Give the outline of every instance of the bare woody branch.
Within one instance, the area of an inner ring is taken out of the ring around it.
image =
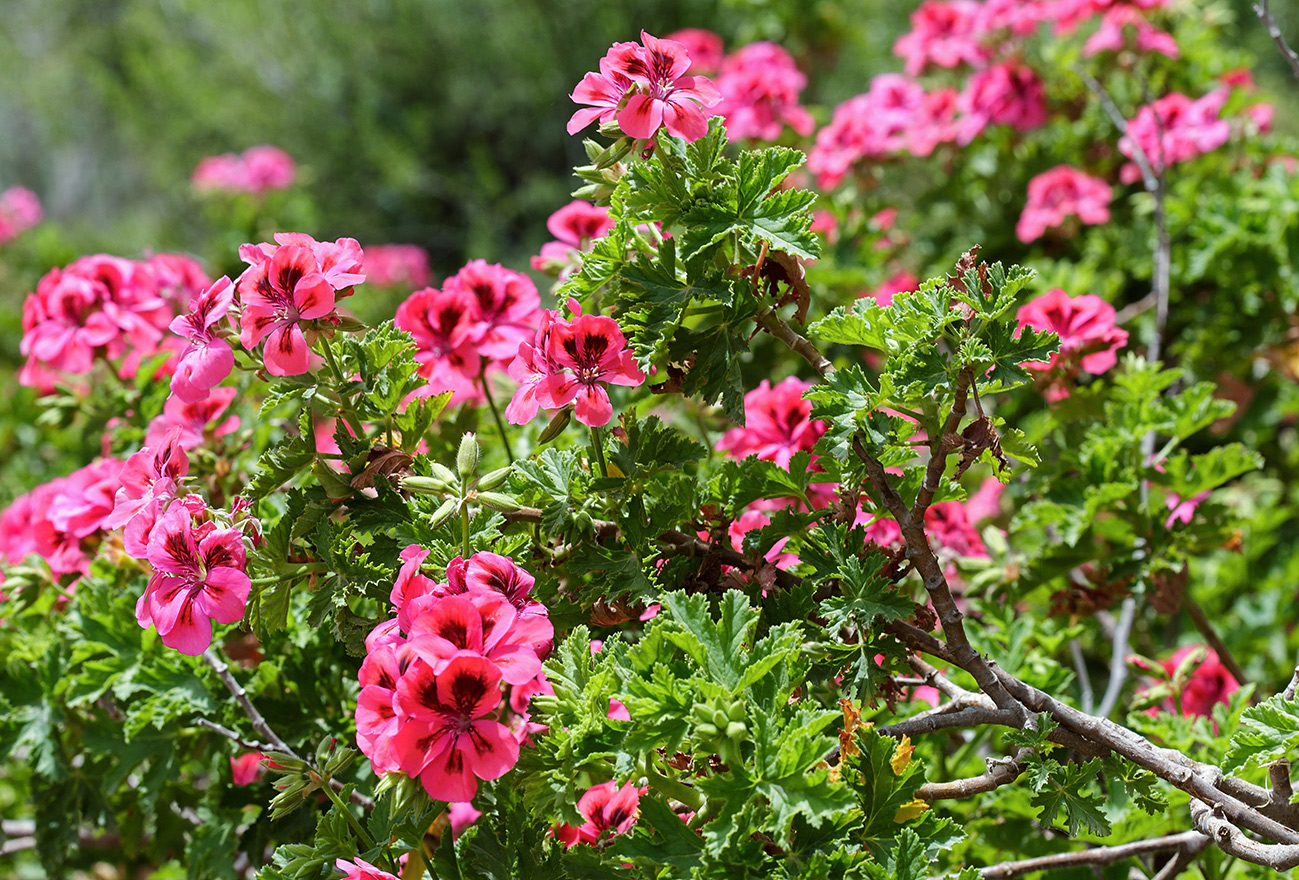
[[[1290,67],[1296,78],[1299,78],[1299,54],[1289,46],[1276,20],[1270,13],[1269,0],[1259,0],[1254,9],[1279,51]]]
[[[1199,853],[1209,842],[1209,838],[1197,831],[1188,831],[1162,837],[1111,846],[1103,846],[1017,861],[1000,863],[983,869],[981,874],[985,880],[1004,880],[1043,870],[1082,866],[1095,866],[1111,864],[1128,858],[1155,853],[1173,851]]]
[[[1014,757],[1006,759],[988,759],[988,768],[985,773],[975,777],[945,782],[926,783],[917,790],[916,797],[927,802],[938,800],[963,799],[991,791],[1015,781],[1023,772],[1027,760],[1033,749],[1028,746],[1018,750]]]
[[[1210,838],[1221,849],[1228,854],[1246,861],[1280,871],[1286,871],[1299,866],[1299,844],[1264,844],[1246,837],[1238,826],[1221,815],[1220,811],[1200,801],[1192,801],[1190,805],[1191,817],[1196,830]]]

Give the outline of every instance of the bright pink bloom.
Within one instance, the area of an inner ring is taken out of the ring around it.
[[[601,237],[615,225],[606,208],[593,205],[584,201],[574,200],[551,215],[547,222],[547,227],[557,240],[543,244],[539,255],[532,258],[531,263],[533,269],[559,275],[562,279],[580,263],[580,253],[587,250],[592,241]]]
[[[875,300],[876,304],[883,307],[891,306],[894,298],[898,294],[917,290],[919,286],[919,281],[916,276],[902,269],[887,279],[877,288],[873,291],[865,291],[857,298],[871,297]]]
[[[530,278],[496,264],[488,264],[481,259],[470,262],[443,283],[443,292],[458,291],[473,297],[477,301],[476,325],[469,330],[475,349],[480,356],[490,359],[509,359],[516,355],[520,344],[533,336],[540,317],[540,295]]]
[[[222,190],[235,192],[248,190],[246,166],[241,156],[233,152],[206,157],[200,160],[191,177],[191,184],[196,191],[201,192],[216,190]]]
[[[960,95],[955,88],[947,87],[926,93],[905,134],[907,150],[915,156],[923,157],[931,154],[939,144],[957,142],[961,135],[960,106]]]
[[[1030,326],[1037,330],[1055,333],[1060,337],[1060,350],[1052,356],[1050,363],[1029,362],[1022,365],[1027,368],[1044,371],[1062,367],[1075,360],[1079,361],[1083,370],[1096,376],[1110,370],[1117,362],[1116,350],[1127,344],[1128,332],[1115,325],[1116,310],[1097,295],[1085,295],[1072,298],[1061,289],[1055,288],[1045,295],[1027,303],[1018,310],[1017,317],[1020,327]]]
[[[240,427],[241,421],[238,416],[231,416],[218,423],[238,393],[238,389],[233,387],[220,387],[212,390],[206,399],[191,403],[186,403],[176,396],[169,397],[164,406],[164,411],[150,423],[145,440],[146,446],[153,446],[159,443],[164,435],[173,427],[179,426],[181,430],[180,444],[183,449],[190,450],[204,443],[210,430],[212,437],[222,437],[234,432]]]
[[[530,634],[515,627],[517,612],[503,595],[475,591],[464,595],[441,597],[413,621],[409,635],[409,648],[422,660],[429,665],[435,675],[442,675],[450,661],[467,653],[488,659],[496,666],[505,682],[512,685],[522,685],[536,677],[541,670],[541,661],[536,652],[528,643]],[[553,631],[548,620],[539,618],[549,632],[549,638],[553,639]]]
[[[533,419],[541,407],[554,408],[543,390],[545,381],[553,374],[562,373],[563,368],[549,356],[549,342],[552,328],[557,318],[557,313],[549,310],[543,313],[533,341],[521,343],[515,359],[507,366],[508,375],[520,385],[505,410],[506,419],[512,424],[525,424]]]
[[[926,531],[933,542],[943,549],[962,557],[984,557],[988,555],[984,543],[974,526],[962,502],[952,501],[933,504],[927,510],[925,516]]]
[[[146,559],[151,535],[157,519],[176,496],[180,485],[188,473],[189,461],[181,442],[182,428],[174,425],[161,437],[129,457],[121,470],[113,510],[103,523],[108,528],[124,527],[124,548],[133,558]]]
[[[262,752],[250,751],[230,758],[233,784],[237,786],[247,786],[258,780],[263,773],[266,759]]]
[[[412,244],[382,244],[367,246],[364,251],[366,276],[368,283],[384,287],[394,287],[398,286],[414,289],[426,287],[432,283],[428,252],[422,247]]]
[[[643,46],[632,43],[616,43],[601,61],[601,73],[588,73],[571,96],[575,103],[592,105],[576,112],[567,126],[572,135],[597,119],[604,122],[616,116],[620,128],[628,136],[639,139],[651,139],[662,126],[672,135],[693,141],[707,134],[707,116],[703,110],[717,104],[722,97],[707,77],[686,75],[690,62],[686,46],[671,40],[660,40],[642,31]]]
[[[1181,695],[1181,714],[1185,717],[1210,717],[1214,706],[1226,702],[1231,695],[1241,688],[1213,650],[1201,645],[1183,647],[1160,664],[1170,676],[1186,657],[1196,650],[1206,651],[1206,658],[1191,674]],[[1164,708],[1168,711],[1174,711],[1174,703],[1170,701]]]
[[[890,73],[875,76],[867,93],[850,98],[836,108],[831,123],[817,132],[816,143],[808,157],[808,170],[817,175],[818,184],[823,188],[831,188],[839,183],[855,163],[863,159],[895,155],[908,148],[912,130],[919,124],[929,124],[922,116],[925,110],[926,92],[918,83],[905,76]]]
[[[1223,145],[1230,136],[1230,124],[1218,115],[1231,94],[1227,89],[1219,89],[1193,101],[1182,93],[1171,93],[1140,109],[1128,125],[1127,134],[1119,140],[1119,151],[1132,159],[1138,146],[1156,173],[1170,166],[1214,150]],[[1120,178],[1125,183],[1134,183],[1142,177],[1139,167],[1134,160],[1120,168]]]
[[[1005,31],[1014,36],[1026,36],[1034,32],[1041,22],[1050,18],[1053,0],[984,0],[980,14],[979,29],[986,35],[994,35],[999,31]]]
[[[1180,58],[1180,50],[1172,35],[1153,26],[1140,11],[1131,7],[1116,7],[1105,13],[1099,29],[1084,43],[1083,56],[1090,57],[1103,51],[1121,51],[1129,45],[1124,30],[1131,28],[1134,38],[1133,45],[1137,52],[1156,52],[1173,59]]]
[[[471,803],[452,803],[448,804],[447,816],[453,840],[457,838],[462,833],[464,829],[472,825],[481,817],[482,813],[473,807]]]
[[[412,777],[418,776],[430,798],[448,802],[467,802],[477,793],[478,779],[493,780],[508,771],[517,761],[519,744],[506,726],[488,717],[501,703],[501,673],[493,663],[481,657],[460,654],[449,662],[440,675],[435,675],[431,666],[416,660],[397,683],[397,707],[408,717],[390,746],[399,759],[402,770]]]
[[[345,876],[342,880],[400,880],[396,876],[382,870],[358,857],[353,861],[337,858],[335,865],[336,869],[344,872]]]
[[[691,63],[687,73],[694,74],[711,74],[717,72],[722,63],[724,51],[724,43],[720,36],[709,30],[697,28],[685,28],[667,35],[664,39],[682,44],[686,49]]]
[[[169,326],[172,332],[190,341],[181,356],[171,380],[172,393],[183,401],[192,403],[205,399],[213,387],[220,384],[233,371],[234,357],[230,343],[219,334],[233,303],[234,289],[228,277],[224,276],[191,302],[189,314],[176,317]]]
[[[985,128],[991,125],[1009,125],[1021,132],[1031,131],[1047,122],[1044,86],[1031,67],[1014,62],[1003,62],[971,75],[957,102],[962,119],[958,126],[960,143],[967,144]]]
[[[606,838],[624,834],[634,825],[638,817],[639,797],[645,792],[629,781],[620,788],[611,780],[589,788],[578,802],[578,811],[587,820],[582,826],[560,825],[555,828],[555,835],[568,849],[580,843],[596,845]]]
[[[296,175],[296,167],[292,158],[280,148],[264,145],[249,148],[242,155],[229,153],[207,157],[199,162],[191,178],[191,183],[195,190],[201,192],[217,190],[261,194],[271,190],[282,189],[291,185]]]
[[[43,219],[43,211],[39,199],[31,190],[18,186],[13,186],[0,193],[0,244],[16,236],[27,229],[36,225]]]
[[[723,99],[713,111],[724,117],[729,137],[734,141],[751,138],[770,141],[778,140],[787,125],[803,137],[810,134],[815,124],[811,114],[797,103],[808,79],[797,67],[791,55],[779,45],[769,42],[757,42],[744,47],[726,58],[722,65],[716,86]]]
[[[396,695],[397,683],[415,656],[404,646],[385,645],[371,648],[359,671],[359,681],[362,686],[355,715],[358,747],[370,759],[376,775],[400,769],[400,761],[392,751],[392,743],[401,726],[401,718],[397,716]]]
[[[762,380],[758,387],[745,395],[745,425],[727,430],[716,447],[735,459],[754,455],[763,460],[772,461],[787,469],[793,455],[801,451],[810,451],[826,430],[826,424],[810,418],[812,406],[802,395],[810,387],[810,383],[791,375],[773,387],[768,380]]]
[[[1103,180],[1090,176],[1078,169],[1067,165],[1059,165],[1032,178],[1028,185],[1028,202],[1016,226],[1017,237],[1026,244],[1042,236],[1048,228],[1062,225],[1068,217],[1076,215],[1083,224],[1102,224],[1110,220],[1109,204],[1112,198],[1112,189]]]
[[[113,510],[113,495],[117,490],[123,462],[113,459],[103,459],[37,487],[30,492],[17,498],[0,515],[0,559],[13,565],[34,554],[42,558],[56,578],[67,574],[88,572],[89,564],[86,541],[108,526],[104,523]]]
[[[227,625],[242,619],[251,584],[245,571],[246,559],[241,533],[236,529],[217,530],[211,522],[194,527],[190,510],[180,503],[170,506],[160,518],[150,537],[147,556],[155,571],[136,607],[137,622],[146,627],[152,622],[160,634],[163,644],[189,655],[200,655],[212,641],[211,619]]]
[[[945,68],[955,68],[964,63],[979,69],[988,60],[988,51],[982,44],[981,5],[973,0],[925,0],[911,15],[912,30],[900,37],[893,47],[894,53],[905,60],[904,71],[908,76],[920,75],[930,63]]]
[[[483,399],[478,377],[482,374],[482,359],[476,346],[484,324],[478,300],[471,290],[459,286],[438,290],[431,287],[417,291],[397,307],[394,325],[411,333],[417,346],[415,358],[420,365],[419,374],[425,378],[432,393],[451,391],[455,402],[473,404]]]
[[[595,427],[606,425],[613,418],[612,406],[604,385],[608,383],[626,386],[635,386],[644,383],[646,376],[637,366],[633,353],[626,348],[626,340],[614,319],[598,315],[578,315],[569,322],[555,323],[550,329],[547,354],[549,361],[566,372],[552,374],[544,379],[538,393],[548,398],[547,408],[559,408],[575,401],[574,416],[581,423]]]

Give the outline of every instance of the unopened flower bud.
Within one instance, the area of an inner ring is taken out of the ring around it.
[[[476,470],[479,459],[479,445],[473,432],[467,432],[462,438],[457,455],[457,469],[462,480],[468,481]]]
[[[458,482],[457,475],[447,467],[439,463],[433,463],[431,466],[434,476],[443,481],[449,486]]]
[[[566,407],[558,412],[551,420],[538,439],[538,444],[543,444],[548,442],[558,436],[567,426],[571,419],[571,408]]]
[[[489,472],[479,479],[477,486],[480,490],[492,490],[497,488],[504,484],[512,469],[508,466]]]
[[[405,490],[417,495],[425,495],[438,496],[446,493],[450,488],[443,480],[433,477],[413,475],[405,477],[401,480],[401,487]]]
[[[517,500],[509,495],[496,492],[478,492],[478,499],[483,506],[502,512],[509,512],[519,510],[521,506]]]
[[[437,527],[447,520],[455,513],[458,503],[457,499],[452,498],[444,501],[434,514],[432,521],[433,527]]]

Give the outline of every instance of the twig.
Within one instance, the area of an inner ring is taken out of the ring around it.
[[[1286,871],[1299,866],[1299,844],[1265,844],[1247,838],[1237,825],[1221,816],[1217,810],[1199,801],[1192,801],[1190,805],[1191,818],[1196,829],[1211,838],[1218,847],[1228,854],[1246,861],[1280,871]]]
[[[242,747],[251,751],[260,752],[277,751],[272,746],[249,739],[230,729],[204,718],[196,720],[196,725],[216,733],[236,743]]]
[[[1020,716],[1015,712],[981,706],[964,706],[948,712],[933,711],[919,714],[896,723],[878,728],[878,733],[896,738],[934,732],[945,729],[970,728],[992,725],[1020,728]],[[958,706],[954,702],[944,706]]]
[[[1107,865],[1135,856],[1172,850],[1186,851],[1194,848],[1198,852],[1208,845],[1209,839],[1198,831],[1188,831],[1163,837],[1110,846],[1103,846],[1010,862],[1005,862],[982,869],[983,880],[1003,880],[1038,871],[1085,865]]]
[[[1094,705],[1094,696],[1090,676],[1086,666],[1086,661],[1081,644],[1078,637],[1070,640],[1070,649],[1076,675],[1079,683],[1082,708],[1084,712],[1092,713]]]
[[[1218,635],[1199,604],[1195,601],[1188,590],[1187,594],[1183,598],[1183,605],[1203,637],[1239,685],[1243,686],[1248,683],[1248,679],[1239,663],[1227,646]]]
[[[927,802],[938,800],[963,799],[991,791],[1015,781],[1023,773],[1025,762],[1033,751],[1032,747],[1021,747],[1014,757],[1006,759],[988,759],[988,769],[984,774],[975,777],[945,782],[926,783],[917,790],[916,797]]]
[[[1269,11],[1269,0],[1259,0],[1254,9],[1278,49],[1290,66],[1295,76],[1299,79],[1299,55],[1288,45],[1278,24]]]
[[[1110,675],[1105,692],[1096,713],[1101,716],[1107,716],[1112,712],[1120,697],[1127,675],[1127,666],[1126,659],[1129,653],[1129,637],[1134,620],[1136,603],[1134,598],[1130,596],[1123,601],[1114,636],[1110,664]]]

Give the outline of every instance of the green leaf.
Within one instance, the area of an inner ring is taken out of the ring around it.
[[[1037,820],[1044,825],[1053,826],[1060,811],[1064,810],[1069,836],[1076,836],[1084,828],[1093,835],[1104,837],[1111,833],[1111,826],[1103,811],[1105,800],[1099,793],[1086,790],[1088,783],[1094,781],[1100,766],[1099,760],[1093,759],[1085,763],[1073,763],[1062,765],[1053,760],[1045,761],[1032,768],[1030,781],[1035,793],[1031,803],[1042,808]]]
[[[742,648],[759,616],[742,592],[731,590],[723,595],[719,621],[714,622],[709,611],[708,597],[703,595],[688,596],[682,592],[665,593],[661,598],[663,605],[681,627],[681,631],[667,633],[667,637],[703,667],[714,680],[734,692],[744,678],[746,654]]]
[[[1278,694],[1245,710],[1241,717],[1240,727],[1232,736],[1224,760],[1225,770],[1257,769],[1280,760],[1288,760],[1299,745],[1299,705]]]

